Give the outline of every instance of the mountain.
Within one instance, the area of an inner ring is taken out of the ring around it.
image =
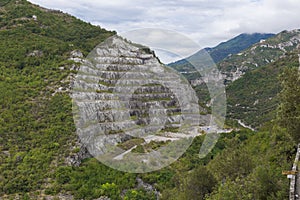
[[[128,162],[125,169],[127,171],[140,173],[162,168],[166,164],[159,161],[160,156],[156,156],[157,162],[145,156],[142,163],[134,152],[144,153],[156,151],[165,156],[166,150],[156,149],[163,146],[171,152],[170,145],[164,146],[170,142],[177,143],[176,148],[178,158],[186,149],[178,147],[185,144],[179,141],[184,137],[188,138],[195,134],[202,134],[198,123],[208,126],[209,117],[208,116],[201,121],[194,116],[199,116],[198,101],[190,100],[188,106],[182,105],[182,101],[178,94],[185,96],[191,95],[186,91],[191,91],[190,87],[179,75],[162,64],[152,51],[141,46],[126,41],[122,38],[118,37],[112,37],[103,44],[101,44],[91,53],[92,57],[86,58],[96,63],[92,65],[84,63],[84,67],[82,67],[78,70],[72,94],[73,98],[73,102],[79,110],[75,115],[77,119],[75,122],[78,130],[86,130],[88,134],[84,133],[80,136],[82,141],[85,141],[90,153],[99,157],[112,156],[117,159],[117,163],[110,161],[114,167],[122,158],[122,162]],[[105,149],[108,144],[116,145],[120,148],[113,152],[109,152]],[[118,91],[118,98],[123,99],[128,99],[127,105],[123,105],[118,101],[114,100],[117,94],[113,91]],[[152,108],[160,104],[165,111],[157,110],[153,113]],[[105,146],[98,150],[97,146],[105,138]],[[193,127],[194,131],[190,128],[187,132],[183,127],[188,120],[188,127]],[[98,126],[91,124],[96,119]],[[99,134],[99,127],[102,131],[103,136]],[[97,99],[97,101],[91,101],[91,99]],[[151,122],[154,118],[156,123]],[[167,160],[163,162],[169,163]]]
[[[205,49],[210,55],[216,64],[217,63],[221,61],[228,56],[234,54],[236,54],[248,48],[254,44],[256,43],[274,36],[276,34],[265,34],[261,33],[245,34],[245,33],[237,36],[232,39],[229,40],[221,43],[215,47],[211,48],[205,48]]]
[[[268,34],[258,33],[248,34],[244,33],[237,36],[225,42],[220,43],[220,44],[215,47],[209,48],[204,48],[204,49],[211,57],[215,63],[218,63],[230,55],[239,53],[244,50],[248,48],[254,44],[258,42],[269,38],[274,36],[276,34]],[[188,65],[188,62],[184,59],[168,64],[179,71],[183,71],[184,70],[180,68],[183,66]]]
[[[216,63],[222,63],[222,60],[226,59],[226,58],[241,52],[241,51],[245,50],[251,46],[258,42],[264,41],[265,39],[270,38],[274,36],[274,34],[261,34],[263,33],[245,34],[245,33],[239,35],[236,37],[225,42],[221,43],[217,46],[212,48],[207,48],[203,49],[191,56],[185,59],[180,60],[169,64],[170,67],[176,70],[181,73],[186,79],[190,81],[194,88],[197,92],[200,102],[206,102],[210,101],[208,90],[199,73],[195,71],[194,67],[192,66],[191,61],[195,64],[197,62],[202,62],[198,60],[203,54],[209,53],[206,57],[210,56],[212,60]]]
[[[263,123],[267,122],[275,117],[276,109],[275,109],[278,105],[278,94],[281,89],[279,82],[278,77],[283,71],[285,67],[294,68],[299,66],[299,56],[298,58],[300,43],[300,30],[294,30],[292,31],[284,31],[271,38],[253,45],[252,47],[236,55],[227,58],[223,61],[219,63],[219,67],[223,74],[227,85],[228,115],[230,118],[243,120],[242,121],[246,124],[258,129]]]
[[[228,57],[219,63],[218,66],[222,73],[224,74],[227,84],[238,79],[243,76],[246,72],[264,66],[268,64],[276,61],[282,57],[287,53],[299,48],[300,38],[300,30],[294,30],[290,31],[283,31],[275,36],[268,39],[255,44],[249,48],[237,54]]]
[[[276,115],[277,108],[279,104],[279,99],[278,95],[281,90],[280,82],[278,77],[282,73],[285,68],[295,68],[299,67],[299,61],[298,52],[292,52],[285,55],[285,57],[281,58],[273,63],[267,64],[267,65],[253,70],[248,72],[243,76],[239,79],[228,85],[226,89],[228,109],[227,114],[228,117],[234,119],[240,119],[244,123],[254,128],[259,128],[263,124],[273,119]]]
[[[0,93],[0,199],[109,199],[155,199],[159,193],[156,188],[163,190],[167,182],[170,187],[176,168],[167,168],[155,173],[150,173],[143,175],[122,172],[108,167],[91,157],[87,149],[81,142],[76,133],[72,109],[72,100],[70,96],[71,87],[78,72],[80,63],[98,44],[116,34],[100,27],[91,25],[65,13],[40,7],[23,0],[0,0]],[[151,100],[155,100],[159,97],[169,108],[167,115],[176,120],[171,120],[167,132],[176,131],[176,124],[179,111],[178,104],[168,97],[170,90],[149,83],[149,88],[154,88],[153,99],[140,98],[142,92],[146,97],[148,89],[139,90],[132,101],[147,102],[147,108],[151,107]],[[149,121],[142,107],[137,109],[142,111],[132,113],[131,119],[139,121],[141,126]],[[124,149],[141,143],[141,139],[128,138],[118,145]],[[109,96],[111,90],[105,90],[108,84],[104,82],[97,82],[100,88],[94,93],[105,96]],[[190,156],[194,150],[183,161],[189,163],[184,171],[198,163],[207,162],[199,159],[195,162],[195,156]],[[149,151],[163,146],[164,142],[152,142],[139,149]],[[150,55],[136,59],[139,64]],[[141,52],[147,53],[152,55],[150,49],[142,49]],[[87,86],[93,79],[92,74],[87,79]],[[114,68],[117,75],[122,75],[118,68]],[[109,75],[109,70],[102,78]],[[158,62],[154,57],[150,59]],[[161,94],[155,93],[159,89]],[[203,135],[198,141],[203,140]],[[134,52],[126,52],[130,55]],[[141,104],[136,104],[138,108]]]
[[[68,93],[71,81],[78,64],[72,60],[76,57],[81,57],[86,55],[98,44],[115,33],[87,23],[59,11],[49,10],[32,4],[24,0],[0,0],[0,92],[0,199],[16,198],[27,199],[37,199],[45,197],[58,195],[62,189],[58,187],[58,182],[64,182],[61,167],[67,165],[70,159],[77,156],[82,151],[76,135],[72,112],[72,103]],[[105,173],[110,169],[106,168],[101,172]],[[60,181],[56,181],[57,177],[61,177]],[[69,192],[63,192],[66,196]],[[119,177],[122,177],[120,172]]]
[[[276,96],[280,90],[277,78],[282,71],[284,67],[282,63],[286,63],[287,66],[297,66],[297,60],[296,56],[300,45],[300,30],[294,30],[290,31],[283,31],[276,35],[265,40],[261,40],[239,53],[230,55],[216,65],[221,73],[227,88],[227,96],[229,117],[246,123],[246,125],[250,125],[257,128],[267,121],[274,117],[274,109],[278,104]],[[187,60],[193,63],[201,61],[199,52],[184,60],[179,61],[168,65],[181,73],[192,84],[198,95],[200,102],[204,102],[209,103],[210,99],[208,90],[202,77]]]
[[[259,67],[264,66],[277,60],[281,57],[286,53],[295,50],[298,46],[300,39],[300,35],[299,37],[300,30],[295,30],[291,31],[284,31],[278,34],[274,35],[270,34],[243,34],[227,42],[221,44],[214,48],[208,48],[207,50],[209,55],[212,57],[213,52],[223,51],[227,51],[226,47],[228,46],[232,49],[231,53],[241,42],[241,46],[246,43],[249,47],[241,51],[234,54],[228,54],[228,56],[218,62],[217,65],[226,80],[226,84],[227,84],[240,78],[246,71],[254,69]],[[192,75],[195,71],[192,65],[186,59],[197,60],[197,55],[200,51],[193,55],[188,58],[181,60],[169,64],[169,66],[182,73],[187,74],[186,77],[190,80],[196,79],[195,78],[200,75]],[[255,38],[255,35],[268,38],[259,40],[259,42],[255,43],[247,42],[248,41],[254,42],[256,40],[249,40],[249,38]],[[243,38],[247,41],[243,42]]]

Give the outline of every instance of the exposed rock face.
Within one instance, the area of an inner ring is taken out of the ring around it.
[[[43,52],[39,50],[34,50],[34,51],[28,54],[27,55],[27,56],[32,57],[39,57],[43,56]]]
[[[137,184],[138,182],[137,188],[141,188],[147,191],[148,192],[154,192],[154,195],[155,193],[157,199],[159,199],[160,194],[153,186],[149,184],[144,182],[142,179],[138,178],[137,179]]]
[[[79,50],[74,50],[70,53],[72,59],[73,58],[83,58],[83,55],[81,51]]]
[[[84,159],[92,157],[85,146],[79,144],[79,147],[76,147],[80,149],[79,152],[71,154],[70,156],[66,158],[66,162],[69,166],[73,166],[77,167],[80,166],[81,163]]]
[[[154,53],[147,48],[127,42],[120,38],[114,37],[106,43],[99,46],[91,53],[81,66],[78,72],[76,79],[73,84],[73,91],[72,95],[74,106],[75,121],[77,128],[77,132],[82,142],[87,145],[88,150],[95,156],[104,154],[114,146],[134,138],[145,138],[153,134],[157,134],[167,136],[166,132],[174,132],[180,131],[183,126],[188,127],[198,126],[200,123],[198,100],[195,93],[187,82],[177,73],[171,69],[163,66],[155,56]],[[192,134],[192,133],[181,133],[180,138],[185,134]],[[176,137],[173,133],[172,137]]]
[[[83,55],[81,51],[79,50],[72,50],[74,51],[70,52],[70,56],[69,60],[76,62],[71,65],[67,65],[59,67],[59,70],[63,71],[65,70],[69,70],[70,72],[68,76],[64,79],[60,81],[60,86],[49,86],[49,89],[54,89],[54,91],[52,94],[52,96],[56,95],[58,93],[70,93],[72,86],[68,83],[73,82],[74,82],[75,78],[75,74],[74,71],[76,71],[79,69],[79,65],[83,62]]]
[[[82,61],[83,57],[83,53],[79,50],[72,50],[74,51],[70,52],[70,56],[69,60],[73,60],[73,61],[81,63],[83,60]]]
[[[94,200],[109,200],[111,199],[105,196],[101,197]]]

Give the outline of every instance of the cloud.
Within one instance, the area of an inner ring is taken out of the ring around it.
[[[194,54],[201,48],[196,42],[192,40],[188,37],[175,31],[163,29],[153,28],[145,28],[143,29],[138,29],[126,32],[121,33],[121,37],[122,36],[136,43],[143,44],[152,48],[160,58],[162,62],[167,63],[177,60],[182,59]]]
[[[288,30],[300,28],[299,24],[300,14],[300,0],[294,0],[217,0],[213,1],[209,0],[167,0],[163,1],[155,0],[150,1],[142,0],[112,0],[108,1],[100,0],[88,0],[84,1],[80,0],[46,0],[29,0],[32,2],[50,8],[59,9],[76,16],[84,20],[101,26],[110,30],[115,30],[119,33],[142,28],[162,28],[180,32],[194,40],[202,47],[213,46],[221,42],[229,39],[241,33],[245,33],[262,32],[267,33],[271,32],[276,33],[286,29]]]

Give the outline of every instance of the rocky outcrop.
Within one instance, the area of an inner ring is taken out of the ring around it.
[[[59,85],[52,86],[48,86],[49,91],[50,90],[54,90],[54,93],[53,91],[52,96],[54,96],[58,93],[70,93],[72,86],[70,83],[74,82],[76,74],[74,73],[77,71],[78,71],[80,64],[83,63],[83,55],[81,51],[79,50],[72,50],[74,51],[70,52],[70,56],[68,60],[73,61],[74,61],[73,63],[64,65],[59,67],[59,70],[63,71],[67,70],[70,71],[69,75],[65,78],[61,80]]]
[[[143,189],[148,192],[153,192],[155,195],[158,200],[160,195],[160,192],[155,189],[155,187],[154,187],[150,184],[144,182],[142,179],[138,178],[136,179],[138,184],[137,187],[139,189]]]
[[[76,167],[80,166],[81,163],[84,159],[92,157],[85,146],[84,146],[79,143],[78,142],[78,147],[76,147],[72,150],[76,149],[80,149],[79,150],[78,152],[74,152],[69,155],[65,160],[66,160],[66,164],[70,166],[74,166]]]
[[[32,52],[27,54],[28,57],[42,57],[43,56],[43,52],[40,50],[36,50],[32,51]]]
[[[95,156],[105,154],[108,150],[121,143],[129,140],[133,138],[144,138],[154,134],[163,135],[169,137],[164,132],[176,132],[181,131],[181,134],[186,134],[188,138],[196,135],[188,131],[183,133],[181,128],[191,129],[200,124],[198,101],[195,93],[187,82],[177,73],[171,69],[162,65],[151,50],[140,45],[130,43],[118,37],[113,37],[96,48],[83,62],[73,83],[73,90],[72,94],[74,109],[75,121],[77,128],[77,132],[82,142],[87,145],[89,152]],[[171,135],[170,140],[177,136]],[[120,154],[124,153],[121,149]]]

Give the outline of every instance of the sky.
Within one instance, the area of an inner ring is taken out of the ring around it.
[[[109,30],[114,30],[121,35],[133,30],[149,28],[154,29],[164,29],[172,31],[182,35],[194,41],[202,48],[215,46],[221,42],[228,40],[242,33],[253,33],[257,32],[264,33],[277,33],[286,30],[291,30],[300,28],[300,0],[50,0],[28,0],[31,2],[42,6],[48,8],[56,9],[73,15],[83,20],[102,27]]]

